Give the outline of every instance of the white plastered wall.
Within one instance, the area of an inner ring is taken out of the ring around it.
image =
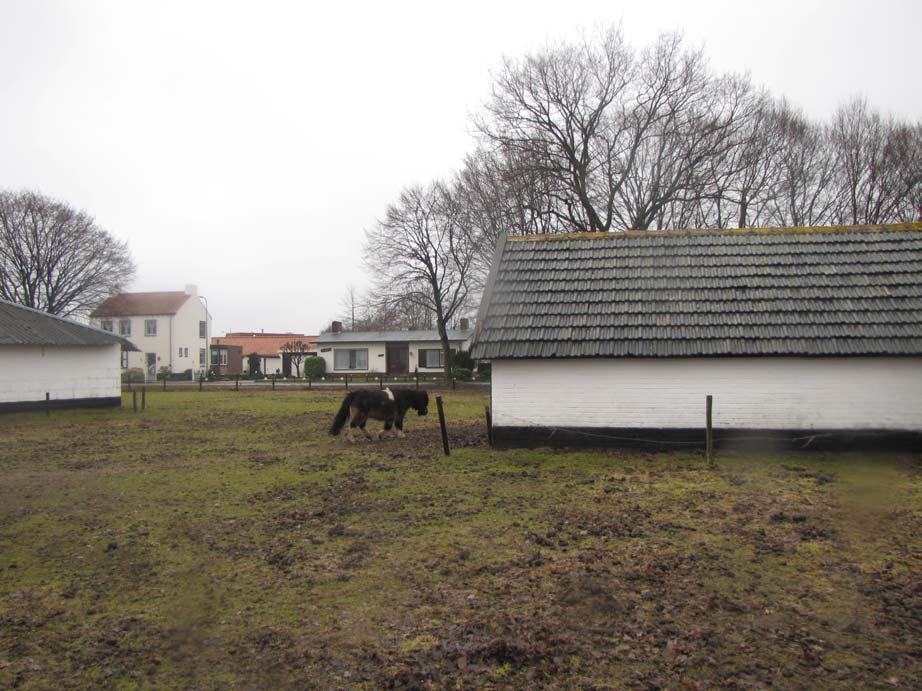
[[[492,415],[496,426],[647,428],[699,428],[705,425],[705,395],[713,395],[713,426],[720,428],[757,429],[867,429],[922,430],[922,358],[855,357],[851,358],[762,358],[494,360],[492,374]]]
[[[116,344],[101,346],[66,347],[62,346],[0,346],[0,403],[43,401],[47,392],[52,400],[120,397],[120,346]]]

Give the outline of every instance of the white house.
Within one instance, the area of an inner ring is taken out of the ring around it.
[[[316,344],[320,355],[325,361],[327,374],[361,374],[376,373],[398,375],[418,371],[422,373],[436,373],[444,371],[443,355],[439,333],[435,330],[369,331],[343,331],[341,322],[333,322],[332,330],[317,337]],[[467,320],[461,320],[464,328],[448,330],[450,349],[457,351],[467,351],[473,334],[466,324]]]
[[[0,412],[22,411],[41,408],[117,406],[121,404],[120,355],[124,347],[130,349],[132,345],[114,335],[92,327],[8,302],[0,299]]]
[[[118,334],[134,343],[140,352],[122,353],[122,369],[141,368],[148,380],[154,379],[162,368],[168,368],[171,373],[188,373],[191,379],[205,373],[208,361],[208,347],[211,330],[211,317],[195,285],[187,285],[184,291],[121,293],[108,298],[91,313],[91,323],[98,328]]]
[[[494,440],[504,445],[649,445],[654,441],[669,449],[704,443],[706,395],[712,395],[715,441],[768,436],[795,446],[841,443],[877,445],[892,442],[922,446],[922,223],[875,227],[603,233],[501,238],[481,306],[472,356],[492,361],[492,413]]]

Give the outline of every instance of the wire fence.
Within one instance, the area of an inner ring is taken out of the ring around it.
[[[129,392],[140,389],[169,391],[208,390],[312,390],[372,388],[383,388],[387,386],[398,386],[433,389],[483,388],[489,386],[489,382],[460,380],[454,378],[447,380],[444,375],[428,374],[393,375],[369,373],[365,374],[334,374],[321,377],[289,378],[272,376],[261,378],[254,378],[241,375],[233,375],[216,378],[203,378],[184,380],[161,378],[156,380],[138,379],[127,379],[122,382],[122,391]]]

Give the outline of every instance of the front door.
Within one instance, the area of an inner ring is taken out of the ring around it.
[[[405,342],[401,343],[386,343],[386,370],[388,374],[395,375],[407,374],[409,371],[409,345]]]
[[[145,353],[146,369],[146,375],[149,380],[155,380],[157,372],[156,365],[156,353]]]

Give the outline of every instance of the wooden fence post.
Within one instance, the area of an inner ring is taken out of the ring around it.
[[[308,389],[311,390],[312,388],[312,375],[309,374],[308,377]]]
[[[138,412],[137,399],[137,392],[136,390],[132,390],[132,400],[133,412],[136,413]]]
[[[146,386],[142,386],[141,405],[141,411],[146,410]]]
[[[378,378],[379,384],[379,389],[383,389],[383,379],[379,374]]]
[[[199,391],[201,392],[203,389],[204,376],[201,376],[200,374],[199,383]]]
[[[415,371],[416,388],[418,391],[419,387],[419,372],[418,367]]]
[[[712,418],[712,403],[713,399],[712,395],[707,395],[706,400],[706,456],[708,464],[713,463],[713,441]]]
[[[450,456],[450,451],[445,418],[443,407],[442,397],[437,395],[436,400],[438,413],[444,452],[446,456]]]
[[[485,413],[487,429],[488,443],[492,449],[493,443],[492,418],[491,413],[489,406],[485,406]]]
[[[46,416],[50,416],[50,392],[46,392],[45,397],[45,408]]]
[[[271,380],[272,382],[272,388],[273,392],[275,390],[276,378],[275,376],[272,376]]]
[[[345,387],[348,391],[348,375],[344,375],[344,381]]]
[[[239,384],[240,376],[239,374],[235,376],[235,391],[239,391]]]

